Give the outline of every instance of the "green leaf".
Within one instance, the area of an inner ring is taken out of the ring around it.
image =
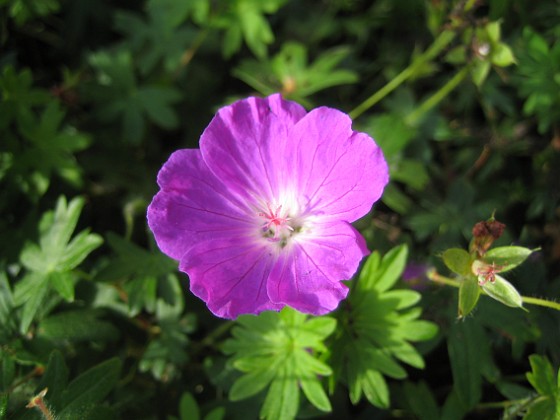
[[[505,246],[503,247],[498,247],[490,249],[484,256],[484,261],[489,264],[493,264],[496,268],[496,272],[506,272],[516,267],[522,263],[535,251],[528,248],[517,246]]]
[[[116,384],[120,374],[121,366],[120,360],[113,358],[99,364],[91,368],[73,380],[63,392],[62,398],[64,405],[64,409],[57,414],[62,418],[72,413],[75,415],[81,410],[94,406],[102,401],[112,390]]]
[[[486,79],[488,75],[492,65],[488,61],[476,60],[471,68],[471,75],[473,82],[476,86],[480,88]]]
[[[258,58],[263,59],[267,53],[267,45],[274,41],[274,35],[263,13],[275,13],[285,2],[285,0],[271,0],[267,1],[243,0],[236,0],[229,3],[228,12],[215,21],[217,25],[225,29],[224,40],[222,48],[225,57],[229,57],[238,51],[241,46],[242,37],[244,38],[247,45]]]
[[[28,331],[31,324],[37,313],[40,309],[47,294],[48,288],[48,277],[42,274],[33,272],[26,275],[20,282],[16,284],[15,291],[15,301],[18,306],[23,303],[23,309],[20,322],[20,332],[24,334]]]
[[[48,274],[48,278],[51,285],[59,294],[63,298],[67,301],[71,303],[74,299],[74,284],[75,282],[72,273],[67,271],[65,272],[52,272]]]
[[[266,366],[259,370],[251,372],[243,376],[236,381],[230,390],[229,397],[231,401],[238,401],[252,396],[263,390],[267,386],[268,386],[276,375],[276,366]],[[234,367],[239,368],[239,363]]]
[[[7,393],[0,392],[0,418],[4,418],[6,417],[9,399],[9,397]]]
[[[176,113],[171,106],[174,103],[178,102],[182,97],[179,92],[170,88],[150,87],[140,88],[137,95],[140,102],[149,119],[159,126],[168,129],[172,129],[176,127],[179,121]]]
[[[151,252],[113,233],[109,232],[107,235],[107,241],[110,247],[115,251],[117,255],[111,259],[108,265],[100,271],[96,277],[96,281],[103,281],[107,282],[120,280],[131,277],[139,278],[156,277],[160,277],[176,271],[177,267],[177,263],[160,252]]]
[[[230,392],[230,400],[245,399],[269,387],[260,416],[270,419],[295,417],[299,406],[299,386],[308,400],[317,408],[324,411],[330,410],[330,404],[317,376],[330,376],[332,372],[328,365],[318,359],[317,354],[328,351],[322,342],[334,331],[336,323],[334,319],[326,317],[308,319],[307,316],[289,308],[285,308],[280,313],[272,312],[264,312],[257,316],[239,316],[238,325],[232,331],[233,338],[226,341],[223,348],[226,353],[231,354],[230,363],[237,369],[245,373],[233,385]]]
[[[338,65],[349,53],[348,48],[337,48],[324,52],[312,63],[308,63],[307,50],[303,44],[288,42],[283,45],[281,51],[270,60],[245,60],[233,70],[234,75],[264,95],[280,92],[286,97],[306,104],[305,98],[317,92],[334,86],[356,82],[357,78],[356,74],[348,70],[336,69]]]
[[[452,327],[448,340],[448,350],[453,378],[454,388],[461,402],[467,410],[473,407],[481,400],[481,390],[482,384],[481,373],[482,359],[487,356],[487,339],[481,327],[473,322],[464,321],[460,321]]]
[[[89,233],[89,230],[83,230],[75,236],[65,249],[64,254],[59,260],[57,266],[59,270],[64,271],[73,269],[83,262],[89,254],[103,243],[102,237],[96,234]]]
[[[418,341],[430,339],[438,332],[434,323],[416,319],[421,315],[421,308],[411,306],[418,302],[420,295],[416,292],[408,290],[390,290],[404,269],[408,249],[404,245],[393,248],[382,259],[376,251],[367,259],[349,298],[347,310],[341,312],[341,317],[332,347],[331,365],[334,373],[328,387],[333,393],[335,383],[339,380],[348,385],[350,398],[354,405],[364,396],[374,405],[385,408],[389,403],[389,391],[383,375],[401,379],[406,376],[406,372],[395,360],[399,360],[418,368],[424,368],[424,362],[420,354],[407,341]]]
[[[363,392],[369,402],[378,407],[385,408],[389,408],[389,390],[386,382],[383,377],[379,372],[372,370],[366,370],[363,375],[361,382]]]
[[[119,336],[119,331],[111,323],[99,319],[100,313],[90,310],[83,310],[79,311],[67,311],[50,316],[46,318],[39,323],[38,332],[43,337],[55,340],[86,341],[115,341]]]
[[[493,46],[491,58],[491,63],[499,67],[506,67],[511,65],[515,63],[516,61],[512,51],[510,47],[504,43],[500,43],[494,46]]]
[[[512,307],[517,307],[522,308],[523,304],[522,297],[513,285],[499,275],[495,275],[494,282],[487,281],[482,286],[482,288],[489,296],[505,305]]]
[[[472,259],[470,255],[466,250],[457,248],[452,248],[445,250],[442,256],[444,262],[447,267],[453,272],[461,276],[468,276],[472,273],[471,269],[472,263]]]
[[[423,163],[414,160],[406,159],[399,159],[390,165],[390,178],[395,181],[399,181],[416,190],[423,190],[428,182],[429,180],[429,176],[426,167]]]
[[[13,383],[16,371],[16,366],[13,355],[7,354],[9,353],[5,351],[0,351],[0,364],[1,368],[0,373],[0,394],[2,394],[9,390]]]
[[[413,201],[396,186],[396,184],[390,182],[385,188],[383,193],[382,200],[386,205],[398,213],[403,214],[407,214],[412,207],[413,209]]]
[[[38,247],[35,243],[27,245],[23,250],[20,258],[24,266],[30,270],[47,274],[55,271],[62,272],[73,269],[83,261],[91,251],[101,245],[102,240],[99,236],[82,231],[71,242],[70,240],[84,204],[84,199],[80,197],[75,198],[67,204],[66,200],[62,195],[58,200],[54,212],[48,212],[43,215],[40,224],[41,235]]]
[[[332,407],[327,395],[324,389],[319,380],[315,377],[308,378],[304,378],[300,381],[300,385],[305,396],[316,408],[322,411],[327,412],[332,411]]]
[[[405,266],[408,253],[408,249],[405,245],[401,245],[389,251],[383,258],[379,267],[376,267],[375,271],[370,267],[364,267],[358,279],[358,286],[362,288],[370,288],[372,287],[381,292],[387,291],[389,289],[396,283],[403,271]],[[374,252],[368,259],[376,258]]]
[[[528,357],[533,371],[526,374],[528,380],[540,395],[554,397],[558,392],[558,386],[553,367],[545,357],[535,354]]]
[[[260,417],[272,420],[289,420],[295,418],[299,407],[299,389],[297,380],[290,374],[287,368],[283,372],[277,379],[273,380],[260,412]]]
[[[535,389],[540,394],[540,398],[534,399],[528,409],[524,419],[535,420],[556,420],[560,414],[560,369],[556,376],[551,364],[545,357],[535,354],[528,357],[533,371],[526,374],[528,380]]]
[[[409,406],[411,411],[421,420],[431,420],[440,418],[439,408],[434,396],[425,382],[421,382],[417,384],[408,381],[404,383],[404,391],[407,405]]]
[[[459,298],[458,309],[459,317],[462,318],[466,316],[473,310],[477,303],[481,294],[481,290],[477,279],[473,275],[469,275],[464,278],[461,283],[459,291]]]
[[[204,420],[223,420],[225,416],[226,411],[225,411],[224,407],[217,407],[209,412],[204,418]],[[191,419],[187,419],[185,420],[189,420]],[[180,419],[183,420],[185,419]]]
[[[390,114],[380,114],[368,119],[365,125],[364,130],[368,132],[382,149],[386,158],[390,159],[398,155],[416,135],[416,130],[405,123],[404,118],[400,115],[392,113]],[[395,170],[391,164],[391,172],[399,174],[400,170],[398,162]]]
[[[41,390],[47,388],[49,389],[47,396],[48,401],[57,411],[62,408],[62,395],[68,384],[69,372],[68,368],[60,351],[56,350],[50,354],[48,363],[45,371],[41,379],[36,388],[37,393]]]
[[[8,333],[12,330],[16,328],[13,315],[13,309],[16,305],[14,299],[6,273],[4,271],[0,271],[0,337],[2,337],[3,333]]]
[[[188,392],[182,394],[179,405],[179,410],[180,420],[200,420],[200,411],[197,403],[192,394]]]

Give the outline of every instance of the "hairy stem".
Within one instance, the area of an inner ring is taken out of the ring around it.
[[[452,91],[458,86],[469,73],[469,67],[467,66],[462,69],[443,86],[406,117],[406,123],[409,125],[416,125],[421,118],[444,99]]]
[[[437,37],[429,48],[422,54],[414,59],[410,65],[380,89],[351,111],[349,114],[352,119],[356,118],[373,106],[407,80],[415,74],[426,63],[434,59],[455,37],[455,31],[445,30]]]
[[[441,275],[434,270],[427,272],[427,277],[431,280],[437,283],[454,287],[459,288],[461,284],[460,281],[449,278]],[[555,309],[560,311],[560,303],[544,299],[538,298],[533,297],[521,296],[523,302],[529,304]],[[486,294],[483,289],[481,293]]]

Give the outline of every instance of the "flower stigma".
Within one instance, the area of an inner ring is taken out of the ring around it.
[[[269,202],[266,202],[266,211],[261,211],[257,213],[260,219],[261,224],[260,227],[261,236],[271,242],[278,243],[280,248],[284,248],[288,243],[288,240],[303,229],[302,228],[301,223],[296,222],[296,218],[292,217],[290,212],[285,210],[286,206],[281,205],[273,205]]]

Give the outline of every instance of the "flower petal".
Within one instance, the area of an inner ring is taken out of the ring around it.
[[[293,248],[281,253],[270,275],[268,286],[268,294],[272,302],[288,305],[302,312],[318,315],[324,314],[336,309],[340,301],[346,297],[349,289],[340,281],[349,279],[354,275],[363,256],[368,254],[364,239],[353,227],[346,222],[333,222],[316,226],[311,234],[304,234],[295,241]]]
[[[188,274],[190,279],[190,288],[193,294],[205,301],[208,307],[216,316],[233,319],[242,314],[257,314],[265,310],[280,310],[283,306],[271,302],[267,294],[267,280],[275,259],[268,246],[261,246],[249,240],[241,240],[237,237],[231,236],[200,243],[193,247],[184,256],[180,264],[180,269]]]
[[[179,260],[189,248],[200,241],[221,236],[225,232],[231,232],[246,233],[250,225],[243,206],[234,195],[230,194],[217,178],[209,171],[203,160],[199,150],[179,150],[172,154],[158,174],[158,182],[161,188],[149,206],[147,214],[149,225],[161,250],[172,258]]]
[[[201,137],[200,148],[205,161],[210,169],[231,189],[240,195],[254,201],[254,196],[271,202],[279,193],[278,166],[282,160],[288,130],[305,115],[305,110],[299,105],[293,102],[283,100],[280,95],[273,95],[263,99],[254,97],[239,101],[220,109]]]
[[[338,110],[322,107],[311,111],[297,123],[290,135],[285,154],[285,166],[282,170],[286,177],[285,183],[295,180],[294,188],[309,201],[310,210],[318,212],[331,220],[343,220],[351,222],[366,214],[371,208],[374,202],[379,199],[388,180],[388,167],[381,150],[369,135],[352,131],[350,118]]]

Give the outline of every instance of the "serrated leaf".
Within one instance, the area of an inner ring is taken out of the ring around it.
[[[31,271],[40,272],[47,274],[56,271],[63,272],[73,269],[83,261],[91,251],[101,245],[102,239],[98,235],[90,234],[86,231],[81,231],[71,242],[70,240],[78,221],[85,200],[79,196],[67,203],[65,197],[61,196],[58,200],[54,212],[46,212],[40,222],[40,234],[39,247],[35,244],[29,244],[25,246],[20,257],[22,264]]]
[[[493,264],[496,268],[496,272],[506,272],[516,267],[525,261],[534,251],[528,248],[517,246],[505,246],[503,247],[498,247],[490,249],[484,256],[484,261],[489,264]]]
[[[389,391],[382,374],[399,378],[405,377],[406,372],[394,359],[398,359],[415,367],[424,368],[424,362],[420,354],[406,340],[425,340],[433,337],[437,331],[436,324],[418,319],[421,313],[421,307],[410,307],[418,301],[419,295],[416,291],[390,290],[402,272],[406,261],[407,250],[404,245],[393,249],[382,259],[378,253],[373,253],[367,260],[348,300],[348,311],[342,312],[335,335],[336,339],[331,347],[331,364],[335,377],[329,382],[329,388],[332,393],[335,381],[340,379],[348,385],[350,400],[355,405],[363,395],[373,404],[379,407],[387,407],[389,402]]]
[[[477,303],[481,294],[481,290],[479,286],[478,281],[473,275],[469,275],[464,278],[461,282],[459,293],[459,298],[458,309],[459,317],[465,317],[473,310]]]
[[[316,380],[318,374],[325,376],[332,374],[330,367],[318,359],[312,352],[327,351],[322,341],[334,331],[335,320],[326,318],[314,318],[309,321],[307,316],[289,308],[285,308],[279,313],[267,311],[255,316],[240,316],[237,321],[239,325],[232,330],[233,338],[224,343],[223,350],[232,355],[230,359],[234,367],[246,373],[234,383],[230,393],[230,399],[235,400],[246,398],[259,392],[269,386],[265,401],[260,415],[267,418],[292,418],[297,412],[299,401],[299,384]],[[310,402],[322,410],[328,407],[314,384],[309,383],[305,385],[310,395]]]
[[[487,282],[482,285],[482,288],[489,296],[505,305],[512,307],[517,307],[522,308],[523,304],[522,297],[514,286],[502,277],[496,274],[495,277],[494,282]]]
[[[342,59],[348,55],[350,49],[344,48],[338,48],[327,51],[322,54],[312,63],[308,63],[307,47],[302,44],[293,42],[287,42],[282,47],[281,51],[270,60],[245,60],[233,70],[234,75],[264,95],[280,92],[286,97],[296,100],[305,104],[305,98],[317,92],[333,86],[355,82],[357,78],[356,74],[348,70],[336,69],[336,67]]]
[[[448,269],[457,274],[463,276],[467,276],[472,274],[471,268],[472,264],[472,259],[470,255],[466,250],[457,248],[450,248],[445,251],[442,255],[443,260]]]

